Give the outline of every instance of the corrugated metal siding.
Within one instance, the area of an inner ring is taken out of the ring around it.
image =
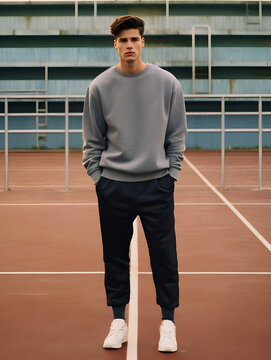
[[[232,85],[230,79],[219,79],[215,80],[212,80],[212,94],[258,94],[271,94],[271,80],[261,79],[236,79],[233,81],[234,85]],[[53,95],[70,95],[84,95],[91,79],[79,80],[66,80],[49,80],[48,85],[48,94]],[[25,90],[44,89],[44,81],[40,80],[0,80],[0,90],[7,90],[9,89],[21,91]],[[196,87],[198,93],[208,92],[208,80],[196,80]],[[183,79],[181,83],[185,94],[192,94],[192,84],[191,80]]]
[[[211,26],[212,32],[215,33],[223,31],[228,33],[254,31],[271,31],[271,17],[265,16],[262,19],[262,29],[260,29],[258,24],[247,24],[246,16],[170,16],[169,21],[169,26],[167,27],[165,16],[154,16],[144,15],[144,20],[146,24],[146,33],[165,33],[169,32],[184,33],[191,30],[193,25],[207,25]],[[75,18],[70,16],[56,16],[33,17],[9,16],[7,17],[1,17],[0,26],[0,31],[3,32],[16,30],[19,31],[36,31],[40,32],[61,31],[66,31],[73,32],[75,28]],[[87,33],[94,33],[96,32],[109,34],[110,29],[110,25],[114,20],[116,16],[98,16],[95,23],[94,17],[90,16],[80,16],[78,22],[78,30]]]
[[[27,62],[34,65],[43,64],[53,64],[65,66],[77,66],[81,65],[108,66],[112,65],[118,62],[118,56],[117,51],[113,48],[94,47],[96,48],[1,48],[0,53],[1,64],[18,64]],[[212,48],[212,65],[226,65],[230,66],[236,62],[238,66],[250,64],[255,66],[260,65],[271,66],[271,48],[267,47],[219,47],[217,48]],[[177,65],[184,66],[191,66],[192,62],[192,50],[188,47],[148,47],[147,44],[142,53],[145,61],[164,66],[173,66]],[[202,64],[206,65],[208,58],[208,52],[207,48],[196,48],[196,65]]]

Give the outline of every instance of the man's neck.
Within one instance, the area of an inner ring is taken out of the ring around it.
[[[142,61],[138,62],[120,62],[117,66],[118,70],[125,74],[135,74],[139,73],[144,70],[144,69],[146,65],[147,64]]]

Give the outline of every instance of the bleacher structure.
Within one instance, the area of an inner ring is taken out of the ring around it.
[[[233,132],[227,134],[225,148],[258,146],[258,133],[251,131],[259,126],[259,108],[263,112],[260,116],[263,130],[271,127],[271,100],[268,96],[271,92],[271,1],[213,0],[206,1],[174,0],[144,0],[46,1],[40,0],[0,1],[0,149],[4,148],[5,113],[8,113],[8,129],[36,129],[40,131],[36,134],[9,134],[9,148],[61,148],[65,146],[65,133],[54,134],[44,131],[50,129],[64,129],[65,116],[46,116],[50,113],[65,113],[65,100],[53,96],[63,96],[70,95],[68,111],[75,114],[69,118],[69,128],[80,129],[84,94],[88,85],[92,79],[107,68],[117,63],[118,58],[109,29],[112,22],[118,15],[131,14],[142,17],[146,24],[145,40],[146,44],[143,53],[144,61],[158,65],[173,73],[181,82],[186,98],[186,105],[188,113],[188,125],[191,131],[187,139],[187,148],[208,148],[212,149],[221,147],[221,133],[215,129],[221,129],[221,99],[214,96],[223,95],[225,99],[225,111],[233,113],[225,117],[225,128],[247,128],[252,130],[243,133]],[[80,148],[82,144],[81,133],[70,134],[69,147]],[[262,146],[271,147],[271,133],[266,131],[262,136]],[[215,131],[198,133],[196,129],[211,128]],[[9,97],[7,110],[4,96]],[[17,113],[25,115],[20,117]]]

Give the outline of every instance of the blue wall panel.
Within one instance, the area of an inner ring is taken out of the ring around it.
[[[271,94],[271,79],[236,79],[232,80],[228,79],[212,79],[212,94]],[[87,88],[90,83],[91,78],[83,80],[49,80],[48,85],[48,95],[85,95]],[[33,81],[29,82],[25,80],[18,81],[17,86],[14,86],[14,81],[10,84],[11,81],[0,81],[0,90],[17,89],[20,91],[25,90],[44,89],[44,81],[40,81],[33,85]],[[208,93],[208,80],[196,80],[196,90],[200,93]],[[180,79],[184,93],[187,94],[192,94],[192,80]]]
[[[232,33],[244,32],[250,30],[259,30],[259,24],[250,24],[248,30],[247,20],[244,11],[244,16],[219,16],[219,10],[216,15],[210,16],[197,16],[170,16],[169,21],[169,26],[167,29],[165,16],[154,16],[151,10],[137,13],[135,7],[133,13],[144,18],[146,25],[146,33],[162,33],[166,31],[175,32],[191,31],[193,24],[210,25],[213,31],[229,31]],[[2,18],[0,24],[0,30],[7,32],[13,32],[15,29],[18,33],[22,32],[57,33],[64,31],[71,33],[76,33],[74,16],[67,16],[8,16]],[[90,16],[79,16],[78,27],[79,31],[85,33],[103,33],[108,34],[110,29],[110,25],[118,15],[114,16],[99,16],[96,20],[96,24],[94,24],[94,18]],[[271,25],[271,21],[270,16],[263,16],[262,31],[270,31]]]
[[[78,48],[79,47],[70,48],[4,48],[0,49],[0,54],[1,62],[5,62],[20,63],[24,62],[48,64],[57,63],[62,66],[66,64],[73,65],[78,65],[82,64],[89,65],[112,65],[118,62],[118,55],[112,44],[112,47]],[[250,62],[256,63],[268,63],[271,58],[271,48],[267,47],[212,47],[212,66],[222,62],[230,65],[236,62],[246,64]],[[147,44],[142,53],[144,61],[165,65],[192,65],[192,51],[190,47],[148,47]],[[196,48],[196,64],[201,63],[206,63],[208,59],[208,51],[206,47]]]
[[[186,141],[186,147],[189,148],[199,148],[212,149],[216,149],[220,148],[221,141],[221,137],[219,133],[188,133]]]

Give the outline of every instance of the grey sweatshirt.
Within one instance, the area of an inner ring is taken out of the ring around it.
[[[173,178],[178,179],[178,174],[181,168],[185,146],[185,137],[187,132],[185,107],[182,89],[178,80],[170,73],[152,64],[147,64],[142,72],[132,75],[124,74],[115,66],[108,69],[94,79],[88,87],[84,105],[83,118],[83,164],[94,182],[98,181],[101,175],[112,180],[125,181],[142,181],[161,177],[169,173]]]

